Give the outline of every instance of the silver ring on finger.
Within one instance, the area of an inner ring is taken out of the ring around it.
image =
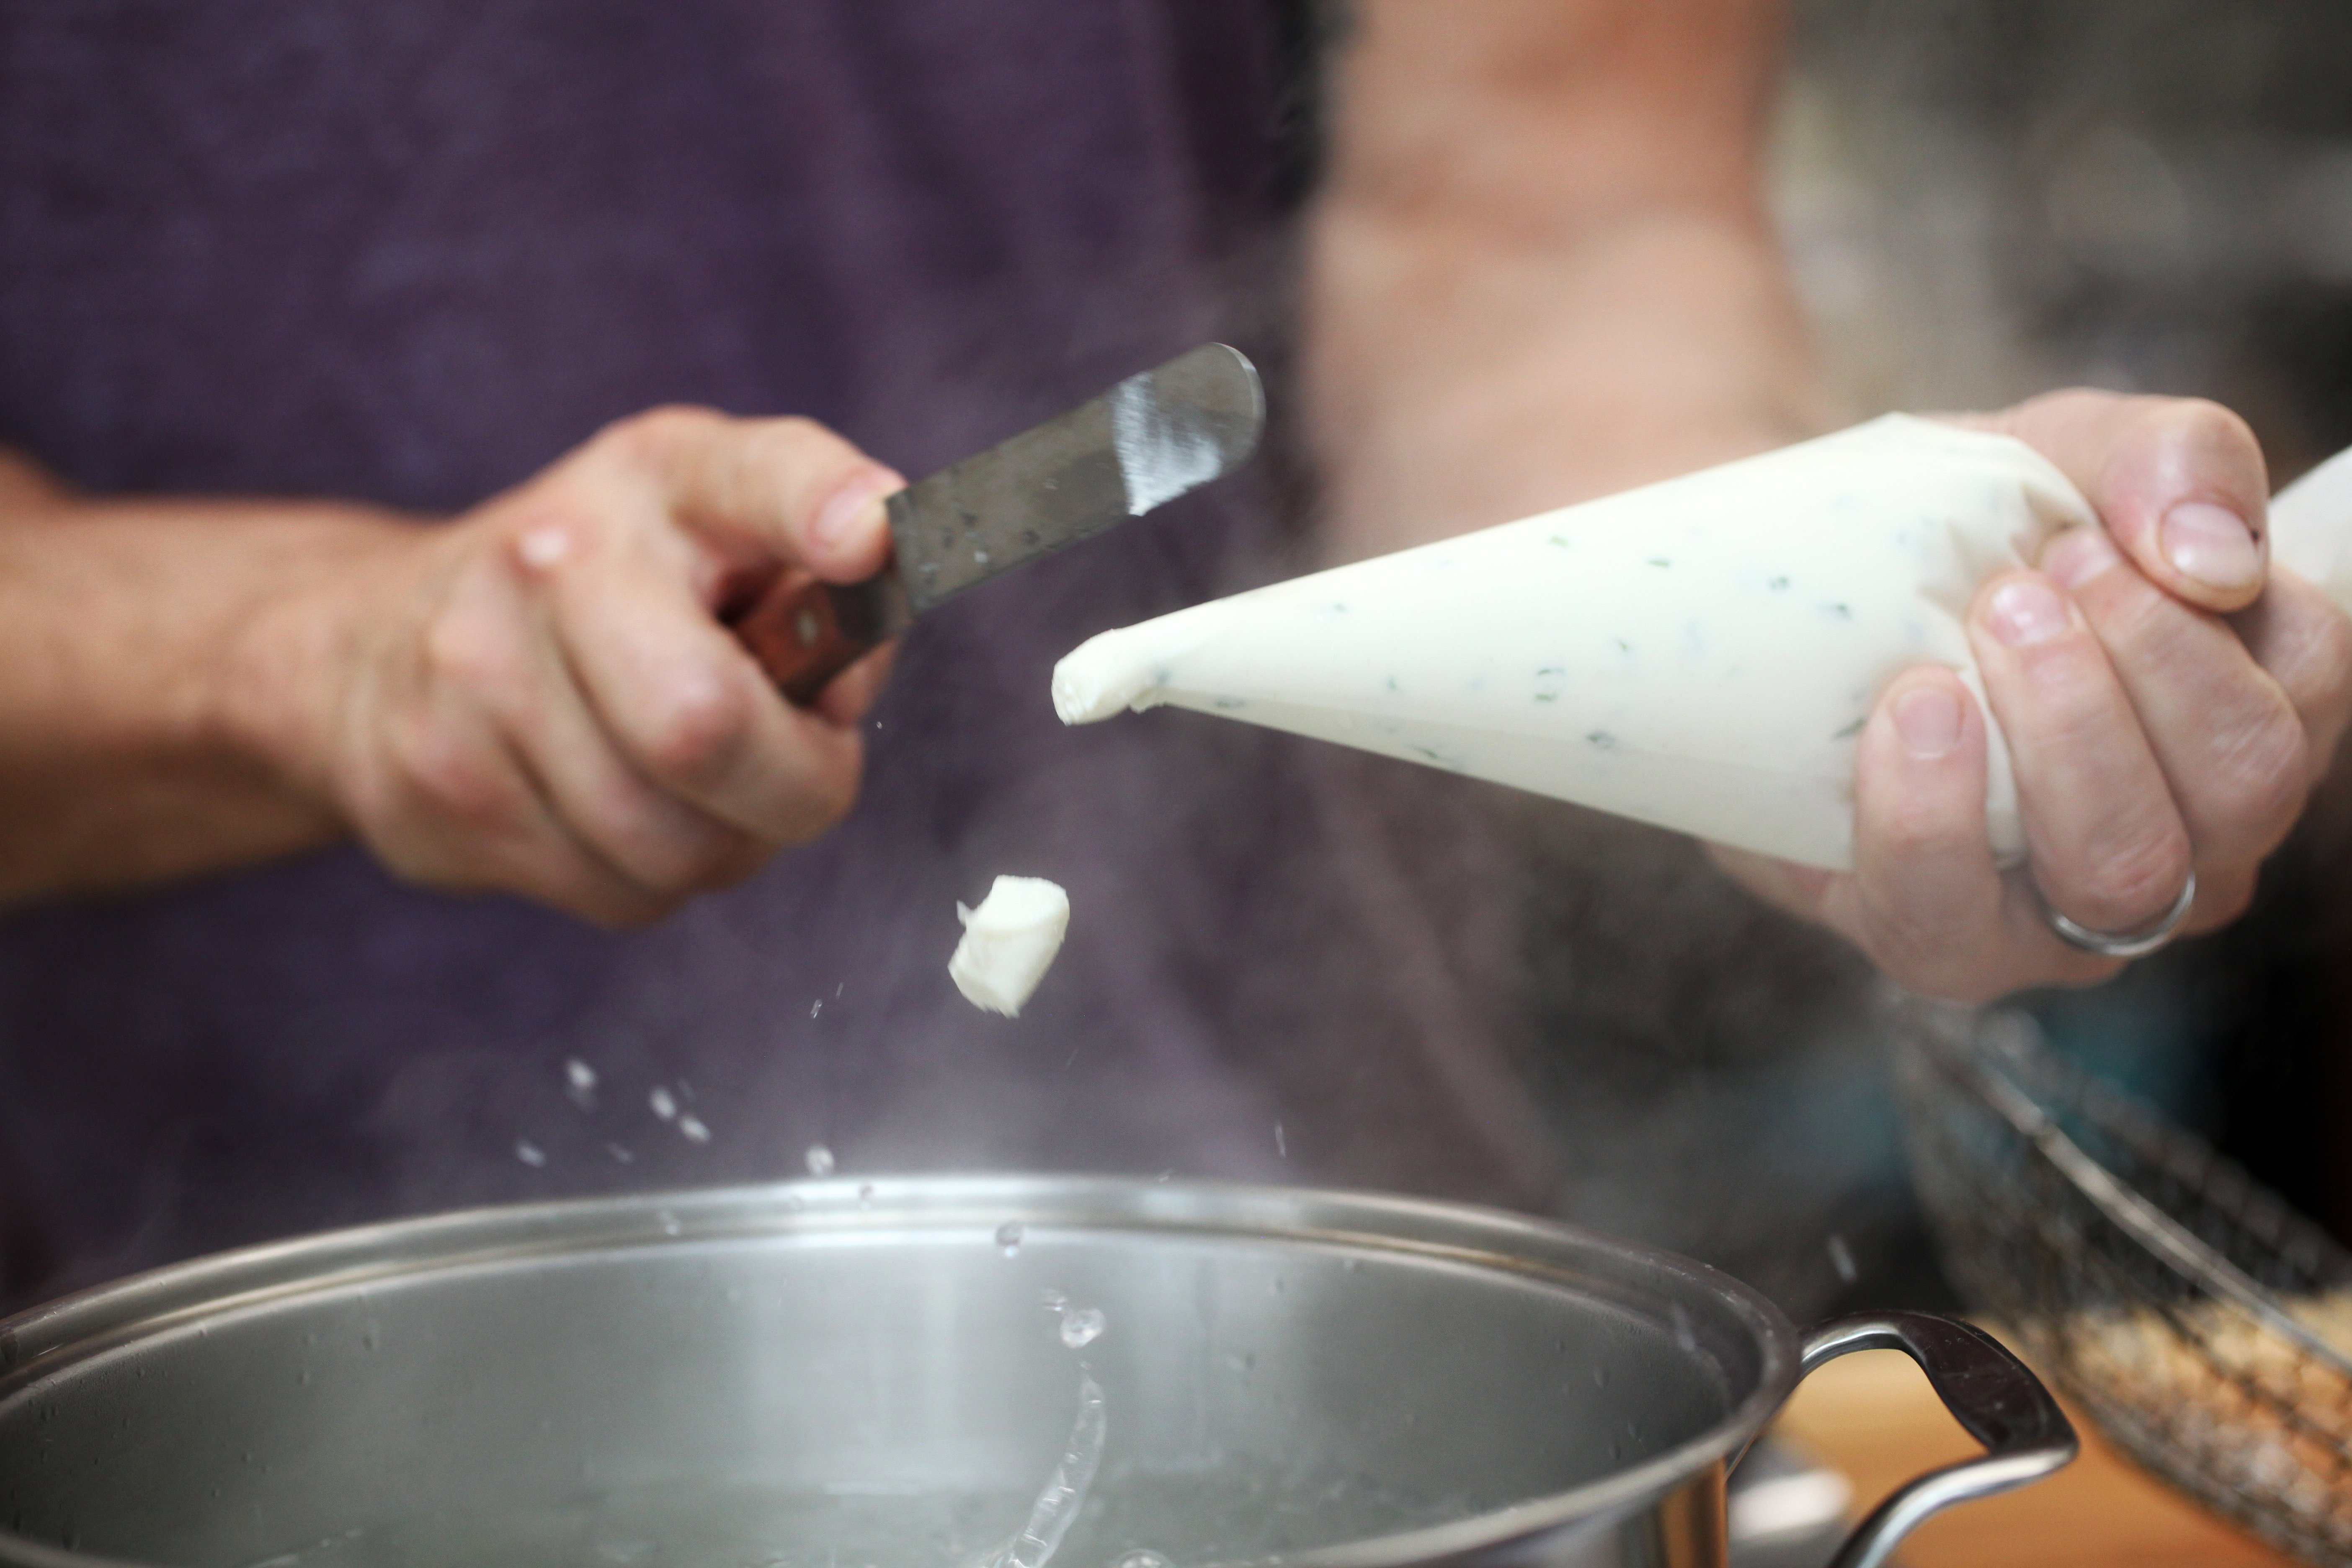
[[[2043,907],[2050,927],[2064,942],[2081,951],[2109,958],[2132,959],[2149,954],[2168,943],[2195,902],[2198,883],[2192,868],[2179,894],[2167,912],[2151,924],[2133,931],[2119,933],[2098,932],[2077,923],[2044,900]]]

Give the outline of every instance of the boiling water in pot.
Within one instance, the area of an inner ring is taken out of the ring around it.
[[[1034,1500],[1016,1492],[845,1494],[688,1481],[589,1495],[558,1507],[358,1528],[253,1564],[250,1568],[972,1568],[997,1556]],[[1437,1523],[1462,1516],[1458,1501],[1415,1496],[1371,1481],[1286,1472],[1270,1466],[1247,1478],[1106,1473],[1053,1560],[1054,1568],[1164,1568],[1167,1563],[1245,1560],[1324,1543],[1335,1507],[1384,1532]]]
[[[1362,1478],[1318,1478],[1300,1467],[1249,1466],[1240,1474],[1158,1475],[1115,1464],[1096,1490],[1109,1433],[1106,1394],[1090,1373],[1080,1372],[1076,1418],[1065,1450],[1034,1499],[1009,1492],[961,1492],[919,1487],[832,1486],[817,1489],[688,1481],[588,1492],[557,1506],[350,1528],[299,1551],[272,1554],[249,1568],[1048,1568],[1073,1536],[1076,1546],[1058,1560],[1100,1568],[1171,1568],[1168,1554],[1136,1542],[1178,1545],[1191,1561],[1254,1558],[1326,1543],[1334,1509],[1379,1533],[1447,1521],[1465,1512],[1465,1499],[1420,1499]],[[1058,1290],[1049,1300],[1067,1325],[1075,1320],[1098,1335],[1103,1321],[1098,1310],[1072,1309]]]
[[[43,1544],[177,1568],[1114,1568],[1139,1552],[1181,1565],[1260,1560],[1453,1523],[1599,1479],[1706,1430],[1733,1404],[1744,1330],[1702,1294],[1659,1298],[1671,1272],[1577,1246],[1558,1265],[1520,1266],[1482,1244],[1386,1247],[1334,1226],[1293,1239],[1248,1211],[1234,1231],[1187,1222],[1224,1197],[1137,1184],[1102,1190],[1152,1212],[1150,1227],[1055,1225],[999,1186],[945,1223],[919,1205],[968,1189],[946,1181],[835,1193],[766,1194],[456,1219],[420,1230],[446,1257],[378,1258],[371,1236],[289,1289],[277,1257],[193,1281],[205,1306],[188,1313],[133,1291],[110,1317],[86,1306],[0,1392],[0,1527]]]

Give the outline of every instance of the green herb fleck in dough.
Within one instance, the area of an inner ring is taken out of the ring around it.
[[[1790,586],[1790,579],[1784,575],[1772,577],[1769,582],[1769,588],[1775,591],[1785,591]]]
[[[1213,700],[1213,706],[1219,710],[1237,710],[1246,706],[1245,700],[1230,696],[1220,696]]]
[[[1621,652],[1631,654],[1630,643],[1622,637],[1612,638]]]
[[[1853,613],[1849,605],[1843,603],[1834,603],[1825,606],[1826,613],[1833,616],[1849,621],[1853,619]]]
[[[1588,733],[1586,740],[1597,749],[1605,750],[1612,749],[1616,743],[1616,737],[1611,732],[1604,731],[1595,731]]]
[[[1549,542],[1556,546],[1566,548],[1570,548],[1570,541],[1562,535],[1554,534],[1549,537]]]
[[[1671,566],[1671,559],[1661,557],[1648,558],[1647,563],[1654,567],[1664,569]]]
[[[1557,701],[1559,694],[1556,692],[1539,692],[1535,695],[1534,700],[1539,703],[1552,703]]]
[[[1855,737],[1864,729],[1867,720],[1866,715],[1854,721],[1835,732],[1832,739],[1841,741]]]
[[[1396,677],[1391,674],[1386,678],[1386,689],[1392,693],[1401,692],[1401,688]]]

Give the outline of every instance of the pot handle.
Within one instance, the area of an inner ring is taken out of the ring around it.
[[[2004,1492],[2042,1478],[2074,1459],[2080,1445],[2067,1416],[2035,1375],[2002,1345],[1973,1327],[1951,1320],[1914,1312],[1885,1312],[1837,1320],[1812,1331],[1803,1340],[1800,1377],[1838,1356],[1863,1350],[1899,1349],[1917,1363],[1952,1416],[1986,1448],[1984,1454],[1920,1476],[1891,1494],[1848,1538],[1829,1568],[1882,1568],[1900,1542],[1925,1520],[1951,1505]]]

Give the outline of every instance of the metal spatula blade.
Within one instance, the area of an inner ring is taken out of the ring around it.
[[[1255,449],[1264,424],[1264,395],[1254,366],[1238,350],[1213,342],[1125,380],[1097,398],[909,486],[887,500],[895,561],[878,578],[848,589],[803,579],[782,581],[731,623],[737,634],[791,700],[806,704],[842,669],[919,616],[963,590],[1155,508],[1234,470]]]

